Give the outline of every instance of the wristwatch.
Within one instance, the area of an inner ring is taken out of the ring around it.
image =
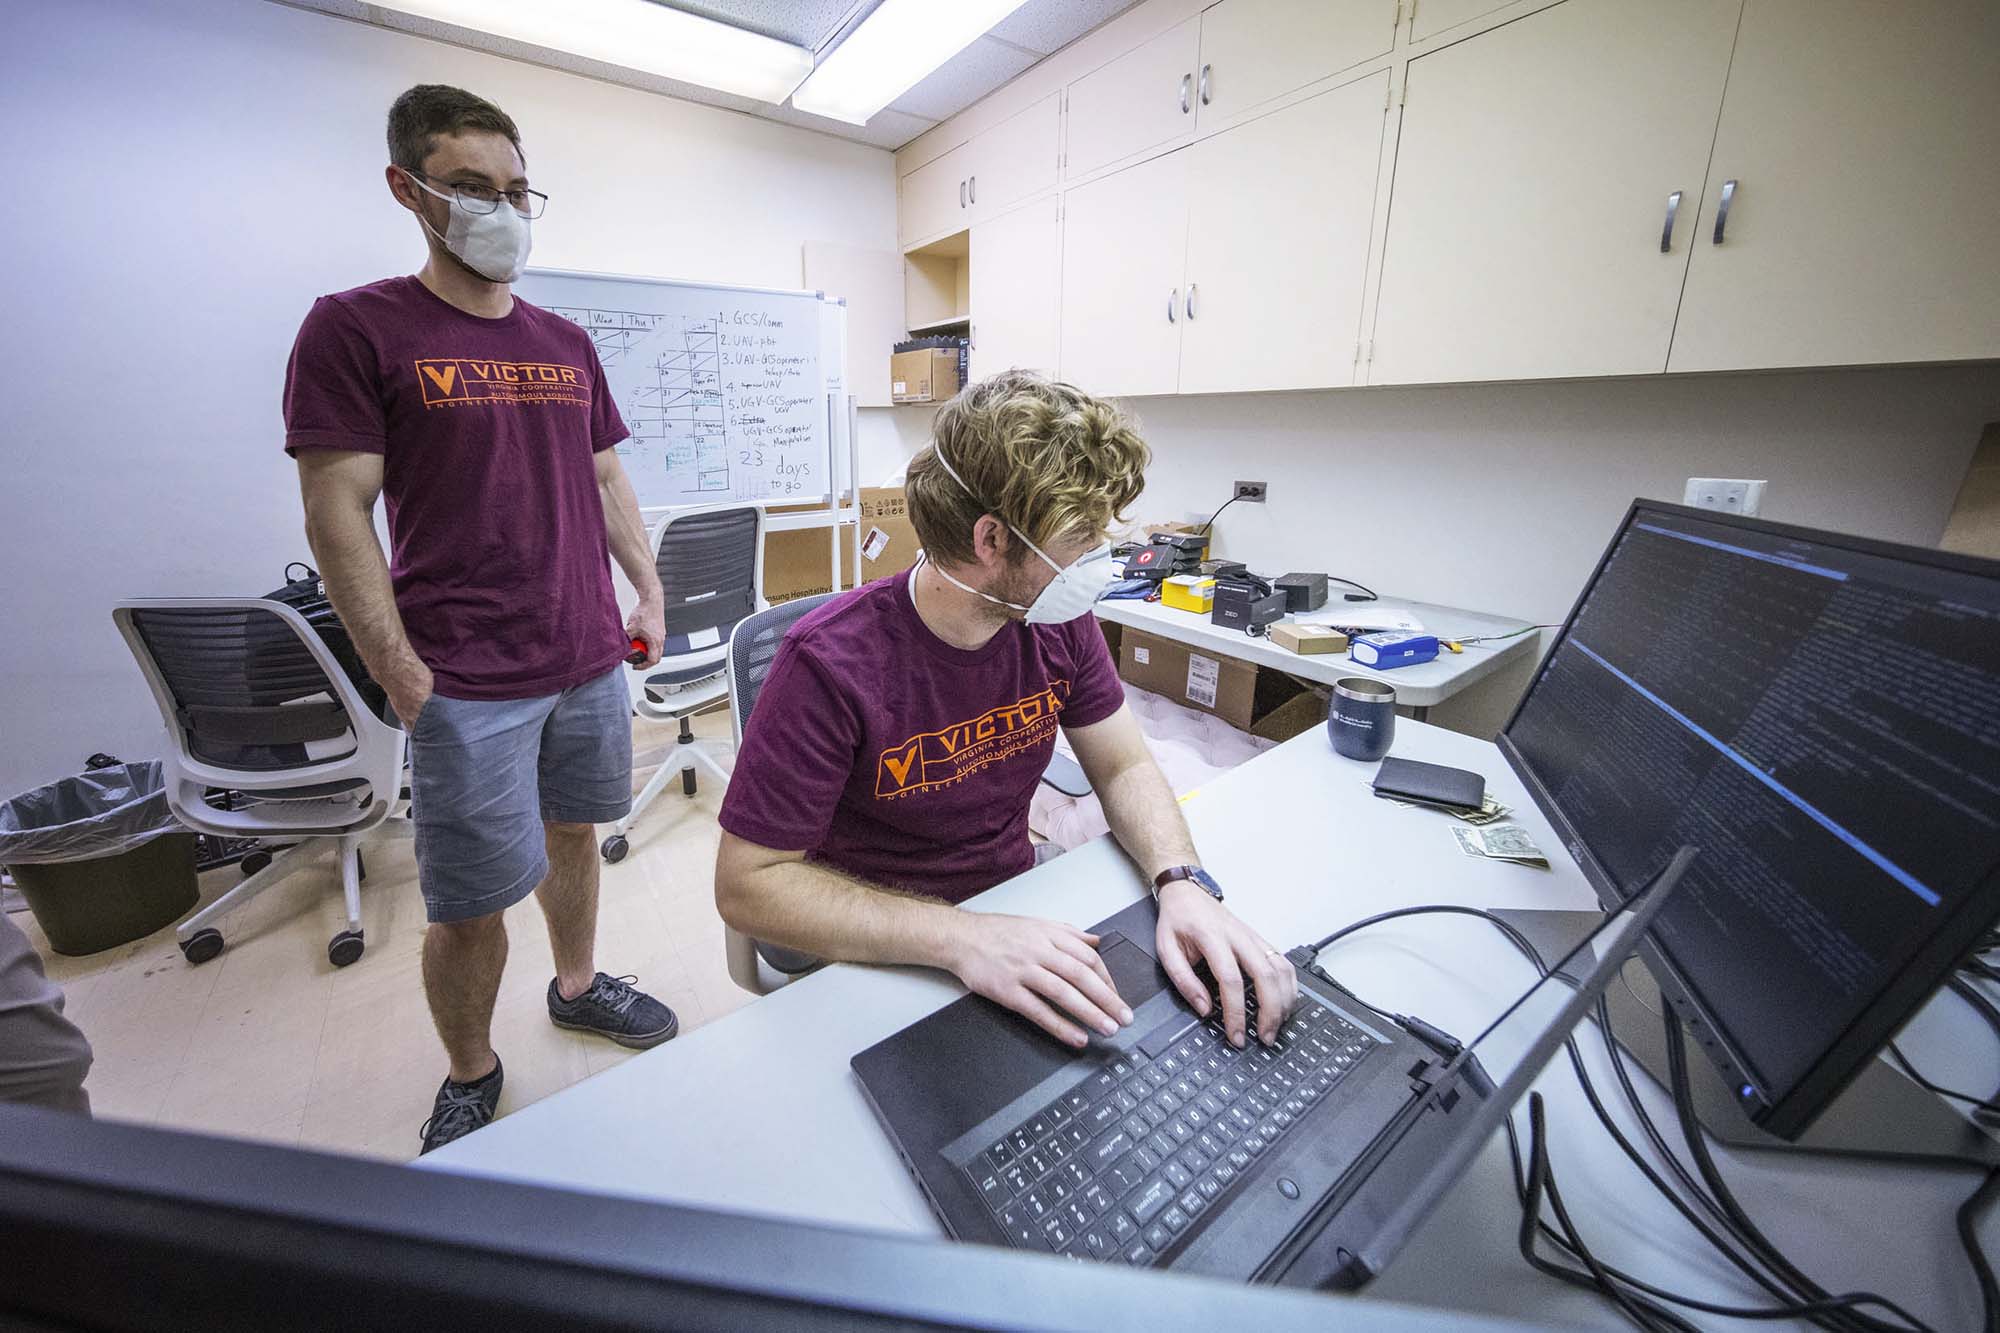
[[[1152,887],[1155,900],[1169,883],[1180,880],[1186,880],[1195,884],[1219,902],[1223,901],[1224,895],[1217,881],[1201,867],[1193,865],[1182,865],[1168,868],[1155,877]]]

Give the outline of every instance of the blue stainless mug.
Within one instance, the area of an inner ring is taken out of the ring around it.
[[[1392,685],[1367,677],[1350,677],[1337,680],[1334,685],[1326,726],[1335,752],[1351,759],[1372,762],[1385,758],[1392,746],[1395,720],[1395,691]]]

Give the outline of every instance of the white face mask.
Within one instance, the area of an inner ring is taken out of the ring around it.
[[[933,564],[940,576],[960,589],[995,604],[1025,613],[1026,624],[1064,624],[1089,613],[1114,576],[1109,544],[1090,550],[1067,567],[1058,564],[1011,525],[1006,525],[1012,533],[1057,574],[1029,606],[1022,606],[971,587]],[[974,499],[978,499],[933,444],[933,452],[949,476]]]
[[[451,211],[447,231],[441,236],[419,212],[422,224],[446,246],[447,250],[478,275],[494,283],[510,284],[521,277],[531,250],[531,221],[503,200],[489,213],[474,213],[466,209],[456,194],[440,192],[405,170],[412,181],[427,192],[451,202]]]

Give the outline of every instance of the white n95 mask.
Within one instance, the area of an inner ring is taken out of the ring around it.
[[[531,249],[531,221],[502,199],[490,213],[476,213],[467,209],[456,194],[438,191],[408,171],[404,172],[419,188],[450,202],[451,208],[447,230],[441,236],[420,212],[422,224],[446,246],[447,250],[478,275],[494,283],[511,284],[521,276]]]
[[[1093,549],[1065,568],[1057,563],[1010,523],[1007,528],[1046,564],[1056,571],[1056,577],[1040,592],[1028,607],[974,589],[933,564],[939,574],[953,585],[997,605],[1024,612],[1028,624],[1063,624],[1087,614],[1112,580],[1113,568],[1109,544]],[[975,500],[979,500],[933,443],[933,453],[948,475]]]

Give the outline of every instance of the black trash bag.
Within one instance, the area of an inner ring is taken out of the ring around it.
[[[99,859],[131,851],[166,833],[186,832],[168,809],[161,763],[152,761],[109,766],[28,791],[0,804],[0,865],[52,864]]]
[[[373,713],[379,717],[386,716],[387,696],[385,690],[373,680],[358,650],[333,607],[318,571],[301,562],[293,562],[284,570],[288,581],[281,587],[265,595],[266,599],[289,605],[304,617],[332,653]],[[304,571],[296,578],[292,577],[294,570]]]

